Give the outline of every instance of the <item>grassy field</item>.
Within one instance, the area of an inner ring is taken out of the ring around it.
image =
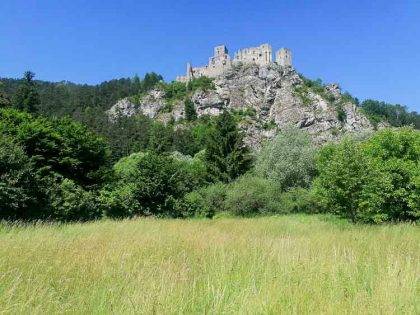
[[[287,313],[356,313],[363,314],[420,313],[420,230],[418,226],[405,224],[382,226],[355,226],[343,221],[321,216],[301,216],[268,217],[248,219],[182,220],[141,219],[126,221],[106,221],[80,224],[15,227],[0,224],[0,313],[135,313],[209,313],[213,314],[234,313],[270,314]]]

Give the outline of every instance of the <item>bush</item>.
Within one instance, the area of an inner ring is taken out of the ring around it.
[[[180,213],[185,217],[189,217],[193,216],[202,217],[212,218],[216,213],[225,211],[226,185],[221,183],[217,183],[191,192],[185,195],[183,199],[178,203],[178,208]]]
[[[2,201],[6,205],[2,206],[2,215],[15,219],[42,219],[47,218],[63,220],[85,220],[98,217],[98,210],[91,191],[102,184],[108,153],[105,142],[82,125],[67,118],[59,119],[49,119],[39,116],[35,117],[30,114],[11,109],[0,109],[0,137],[3,141],[0,145],[0,163],[4,169],[0,174],[0,185],[4,186],[0,193]]]
[[[215,90],[215,86],[213,80],[211,78],[204,76],[201,77],[195,78],[189,82],[188,81],[187,87],[189,91],[193,92],[199,89],[204,90],[202,91]]]
[[[9,137],[0,137],[0,219],[16,219],[23,218],[28,219],[31,215],[32,209],[39,205],[35,197],[38,186],[34,177],[34,173],[33,164],[30,159],[25,153],[22,147],[15,142]]]
[[[184,155],[178,152],[173,152],[171,155],[172,158],[179,163],[179,165],[182,169],[187,175],[190,181],[188,190],[193,190],[208,184],[207,178],[208,180],[207,168],[203,159],[202,154],[198,153],[193,157],[187,156],[189,155]]]
[[[380,131],[365,143],[363,148],[366,155],[377,160],[376,166],[384,178],[389,178],[389,190],[383,192],[384,201],[382,207],[382,211],[388,219],[398,221],[415,220],[420,218],[420,132],[410,128],[406,127],[398,130],[387,129]]]
[[[310,190],[302,188],[293,188],[288,191],[282,193],[279,198],[279,210],[276,212],[285,213],[315,213],[319,211],[319,207],[315,197]]]
[[[120,218],[133,217],[135,213],[140,213],[141,208],[139,202],[136,198],[135,191],[136,193],[136,187],[134,183],[119,186],[114,189],[104,189],[101,191],[100,200],[105,216],[111,218]]]
[[[97,198],[93,192],[86,191],[75,183],[68,179],[64,179],[61,183],[52,188],[49,195],[50,199],[51,214],[51,218],[63,221],[85,221],[99,218],[102,214],[102,212]]]
[[[380,223],[386,221],[419,220],[420,216],[420,133],[410,128],[405,128],[398,130],[384,130],[379,132],[370,139],[361,143],[346,139],[340,144],[327,146],[322,149],[317,159],[317,164],[319,176],[314,183],[314,192],[320,200],[326,211],[337,213],[354,221],[373,223]]]
[[[57,173],[72,180],[86,188],[90,186],[99,184],[102,180],[100,172],[105,165],[109,154],[105,141],[91,132],[84,126],[67,118],[59,119],[49,119],[42,117],[34,117],[29,114],[10,109],[0,109],[0,135],[12,137],[15,141],[21,145],[28,156],[33,160],[36,168],[41,169],[49,173]]]
[[[177,156],[161,155],[151,152],[145,153],[136,153],[122,159],[114,165],[115,178],[114,182],[104,189],[101,195],[106,209],[106,213],[113,217],[117,217],[137,215],[151,215],[176,217],[181,216],[176,201],[181,198],[187,193],[200,186],[204,181],[206,175],[202,173],[204,166],[201,162],[191,158]],[[118,210],[119,205],[122,209]]]
[[[315,164],[314,162],[315,150],[307,133],[294,127],[289,127],[282,131],[271,141],[266,144],[262,149],[256,161],[256,173],[274,182],[281,190],[285,191],[292,187],[309,187],[312,179],[315,174]]]
[[[249,175],[245,175],[230,185],[226,195],[225,208],[229,211],[236,215],[247,216],[268,213],[276,213],[279,209],[279,201],[280,191],[278,187],[267,179]]]

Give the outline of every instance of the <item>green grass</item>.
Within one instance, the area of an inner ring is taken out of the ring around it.
[[[170,220],[142,219],[122,221],[105,221],[81,224],[58,225],[14,226],[0,225],[0,313],[96,313],[155,313],[159,314],[202,313],[218,314],[229,313],[271,314],[288,313],[368,314],[420,313],[419,267],[420,245],[420,231],[418,226],[406,224],[377,226],[355,225],[330,217],[297,215],[293,216],[255,218],[248,219],[224,218],[212,220]]]

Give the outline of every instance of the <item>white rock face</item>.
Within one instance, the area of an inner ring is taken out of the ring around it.
[[[335,84],[328,85],[321,92],[310,89],[304,86],[304,81],[292,67],[284,67],[272,63],[267,65],[245,64],[240,64],[228,70],[214,80],[216,90],[204,91],[198,90],[192,95],[191,99],[195,105],[198,116],[207,115],[217,115],[225,109],[247,113],[240,125],[246,134],[246,141],[253,148],[258,148],[263,140],[272,138],[278,130],[290,125],[295,125],[308,131],[313,137],[315,143],[322,143],[333,140],[337,140],[347,133],[358,133],[368,131],[373,129],[367,118],[358,109],[355,105],[342,96],[339,86]],[[161,111],[165,106],[164,92],[155,90],[144,97],[137,106],[124,99],[115,104],[109,111],[111,117],[119,112],[124,115],[132,115],[136,113],[142,113],[152,118],[168,121],[170,115],[177,121],[183,117],[183,101],[173,103],[171,113]],[[304,88],[306,93],[304,97],[297,91]],[[343,121],[339,121],[339,111],[342,111],[341,118],[345,112]]]
[[[129,117],[134,115],[138,113],[139,112],[138,107],[137,105],[131,102],[128,98],[125,98],[120,100],[107,111],[108,117],[112,120],[113,120],[120,116],[124,116]]]

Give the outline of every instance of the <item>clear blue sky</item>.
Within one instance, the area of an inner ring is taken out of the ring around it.
[[[342,87],[361,99],[373,98],[395,103],[405,104],[412,110],[420,111],[420,0],[318,1],[303,0],[243,1],[205,1],[78,0],[0,0],[0,77],[20,77],[25,70],[30,69],[36,73],[38,79],[55,81],[66,80],[81,83],[97,83],[105,80],[153,71],[163,74],[168,81],[185,72],[185,62],[190,61],[195,65],[205,64],[214,46],[222,43],[227,45],[231,53],[240,48],[268,42],[276,49],[284,46],[292,49],[295,68],[310,78],[320,78],[327,82],[338,82]]]

